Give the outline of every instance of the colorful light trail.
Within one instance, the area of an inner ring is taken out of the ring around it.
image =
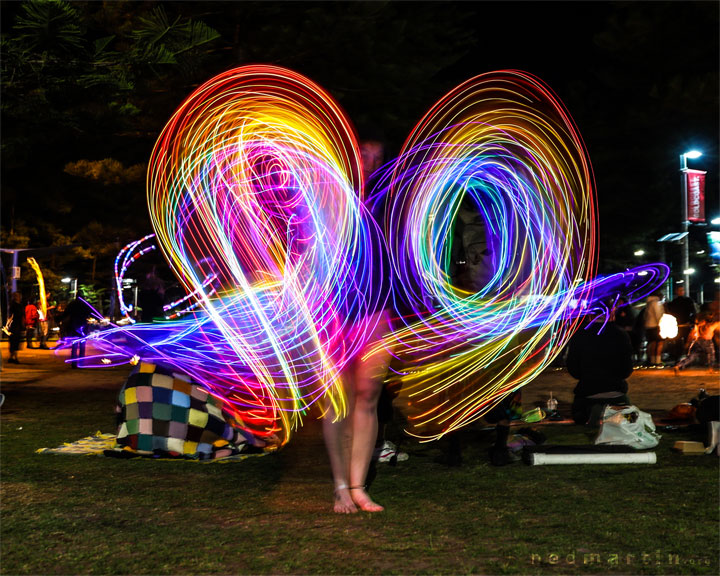
[[[663,267],[651,267],[640,288],[635,272],[594,280],[596,256],[596,211],[591,168],[583,142],[566,109],[541,81],[524,72],[504,71],[478,76],[457,87],[430,110],[412,132],[398,158],[385,168],[367,203],[386,207],[377,224],[365,206],[359,151],[352,126],[327,92],[297,73],[272,66],[247,66],[222,73],[196,90],[170,119],[153,150],[148,173],[148,205],[157,240],[174,272],[203,311],[166,325],[137,325],[95,334],[91,339],[99,361],[114,363],[135,355],[182,371],[233,406],[256,436],[285,443],[310,406],[322,399],[342,418],[346,401],[340,377],[344,365],[363,348],[387,299],[391,276],[397,328],[379,343],[395,356],[394,380],[400,381],[413,435],[431,440],[478,419],[500,400],[535,377],[568,341],[583,314],[602,312],[599,301],[623,288],[641,298],[662,281]],[[461,215],[470,208],[482,221],[487,249],[480,279],[463,286],[453,277],[452,240]]]

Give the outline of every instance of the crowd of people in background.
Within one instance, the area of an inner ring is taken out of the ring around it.
[[[658,368],[673,366],[676,374],[690,365],[697,365],[713,371],[718,368],[720,347],[720,314],[717,301],[698,306],[680,286],[674,299],[665,303],[664,294],[659,291],[648,296],[644,305],[635,310],[623,297],[609,303],[608,315],[601,314],[586,321],[570,340],[565,361],[567,370],[578,382],[574,390],[572,417],[575,423],[599,426],[605,405],[630,405],[627,379],[637,367]],[[668,325],[677,324],[677,334],[670,337],[663,333],[665,316],[673,316]]]
[[[613,323],[625,333],[631,342],[633,366],[648,368],[674,367],[677,373],[691,366],[704,366],[714,370],[720,363],[720,314],[718,300],[699,305],[687,295],[683,287],[679,287],[672,301],[666,301],[662,292],[652,293],[642,305],[632,305],[621,295],[614,306]],[[80,297],[69,301],[49,302],[44,311],[38,298],[24,300],[21,292],[14,292],[10,299],[6,321],[3,330],[9,342],[9,363],[19,363],[18,351],[24,339],[27,348],[49,349],[48,343],[51,337],[64,338],[70,336],[78,336],[87,332],[85,325],[91,313]],[[138,302],[138,322],[152,322],[162,315],[165,292],[163,283],[152,271],[141,285]],[[661,333],[660,323],[663,315],[671,315],[677,323],[677,335],[669,338]],[[559,364],[565,363],[566,349]]]
[[[19,364],[20,360],[18,354],[24,340],[27,349],[51,350],[49,345],[51,337],[57,340],[66,338],[83,336],[87,334],[86,326],[91,313],[90,307],[81,299],[77,298],[67,301],[48,303],[43,307],[40,298],[24,299],[21,292],[17,291],[12,293],[8,307],[7,320],[4,325],[3,330],[9,342],[9,354],[8,363]]]
[[[49,341],[87,336],[93,327],[93,309],[81,296],[55,302],[48,293],[45,308],[38,297],[26,299],[21,292],[17,291],[11,294],[7,308],[6,322],[3,326],[3,332],[9,343],[9,364],[20,364],[18,353],[24,340],[27,349],[50,350]],[[164,282],[155,274],[154,268],[145,278],[139,289],[136,309],[132,311],[135,321],[146,323],[153,322],[164,315],[163,307],[166,299]],[[80,342],[72,346],[71,358],[81,358],[84,354],[84,344]],[[114,321],[118,321],[116,304],[111,297],[110,313]],[[76,368],[79,363],[72,363]]]
[[[622,297],[618,299],[614,314],[614,322],[625,331],[630,340],[633,353],[633,362],[636,367],[653,368],[676,367],[680,370],[691,365],[703,365],[713,369],[718,366],[720,347],[720,313],[717,300],[699,305],[687,295],[683,287],[679,287],[673,300],[666,301],[662,292],[656,292],[650,295],[643,304],[632,306]],[[672,316],[677,324],[677,335],[669,337],[661,333],[660,323],[663,315]],[[701,348],[705,353],[701,356],[699,352]]]
[[[667,302],[661,290],[648,296],[643,304],[630,305],[625,297],[619,297],[615,303],[612,312],[613,324],[623,330],[630,341],[633,365],[638,368],[656,368],[675,367],[679,370],[692,365],[716,369],[720,359],[720,311],[716,300],[699,305],[687,295],[681,286],[672,300]],[[661,326],[664,316],[671,316],[677,326],[677,334],[669,336],[663,333]]]

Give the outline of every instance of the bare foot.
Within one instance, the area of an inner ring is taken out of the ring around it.
[[[352,499],[359,509],[368,512],[380,512],[384,510],[384,507],[374,502],[370,497],[362,486],[360,487],[351,487],[350,490],[352,495]]]
[[[350,495],[348,487],[335,488],[335,495],[334,512],[340,514],[350,514],[358,512],[356,505]]]

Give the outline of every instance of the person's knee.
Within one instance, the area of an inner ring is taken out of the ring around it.
[[[381,391],[381,386],[373,382],[367,382],[360,385],[356,386],[354,393],[356,410],[376,411]]]

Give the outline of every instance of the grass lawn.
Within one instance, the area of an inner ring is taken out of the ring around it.
[[[331,476],[318,424],[310,421],[286,448],[276,454],[223,464],[38,454],[34,450],[79,439],[97,431],[114,432],[113,407],[117,389],[46,389],[32,382],[7,391],[0,429],[2,476],[0,571],[4,574],[648,574],[717,574],[719,570],[718,458],[709,456],[682,456],[670,451],[675,439],[691,439],[687,432],[667,432],[657,450],[657,465],[529,466],[519,463],[500,468],[489,466],[485,453],[495,434],[481,428],[464,431],[463,467],[449,468],[434,462],[443,445],[404,442],[402,449],[410,453],[410,459],[393,467],[382,463],[370,493],[387,508],[383,514],[333,515]],[[569,425],[549,424],[542,427],[551,444],[590,444],[586,429]]]

